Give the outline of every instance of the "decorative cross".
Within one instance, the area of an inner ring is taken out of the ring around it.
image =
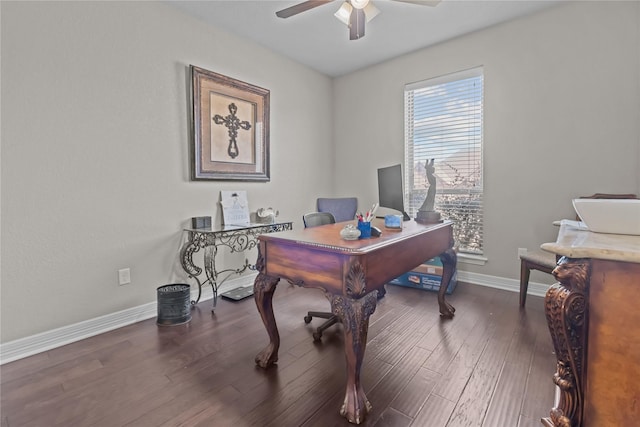
[[[227,153],[233,159],[237,157],[239,153],[239,151],[236,139],[239,129],[249,130],[251,128],[251,124],[247,121],[242,121],[236,116],[237,106],[232,102],[228,107],[230,114],[225,117],[217,114],[212,118],[214,122],[219,125],[224,125],[228,128],[229,142]]]

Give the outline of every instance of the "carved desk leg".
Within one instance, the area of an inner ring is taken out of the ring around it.
[[[374,291],[367,293],[365,272],[358,260],[351,260],[345,282],[344,295],[327,294],[327,298],[331,301],[332,314],[337,315],[343,325],[345,341],[345,353],[347,365],[347,380],[345,398],[339,413],[352,423],[359,424],[363,422],[367,413],[371,411],[372,407],[365,394],[360,381],[360,375],[366,347],[369,318],[375,311],[378,291]]]
[[[261,368],[266,368],[274,364],[278,359],[278,353],[280,341],[279,335],[273,311],[272,302],[273,295],[277,284],[280,278],[275,278],[259,273],[254,283],[254,296],[257,307],[269,335],[270,343],[256,356],[255,361]]]
[[[453,248],[451,248],[439,256],[443,265],[443,274],[441,280],[441,285],[438,292],[438,302],[440,315],[445,318],[452,318],[455,312],[455,308],[445,300],[445,293],[456,269],[457,261],[457,256]]]
[[[583,259],[572,259],[562,258],[552,273],[559,282],[550,287],[545,296],[545,312],[557,359],[557,371],[553,377],[554,383],[559,387],[560,395],[558,406],[553,408],[550,412],[550,417],[541,420],[544,425],[550,427],[578,427],[582,426],[583,398],[583,370],[586,351],[586,327],[588,316],[588,285],[590,270],[589,260]]]
[[[273,294],[280,279],[268,276],[263,273],[264,269],[264,260],[261,254],[260,247],[258,247],[258,256],[256,264],[259,273],[254,282],[254,297],[257,307],[270,339],[269,344],[256,356],[255,360],[256,364],[263,368],[267,368],[277,362],[280,339],[276,323],[272,305]]]
[[[352,423],[359,424],[363,422],[367,413],[373,408],[367,398],[360,382],[360,374],[366,346],[369,320],[370,315],[375,311],[377,299],[377,291],[373,291],[360,299],[356,299],[335,294],[330,297],[333,314],[338,316],[344,327],[345,345],[345,353],[347,364],[347,380],[345,398],[339,413]]]

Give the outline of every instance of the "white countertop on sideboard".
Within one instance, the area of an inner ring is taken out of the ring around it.
[[[542,244],[541,248],[546,251],[571,258],[593,258],[627,262],[640,263],[640,236],[632,235],[609,234],[590,232],[582,222],[569,220],[564,219],[560,223],[560,228],[556,242]]]

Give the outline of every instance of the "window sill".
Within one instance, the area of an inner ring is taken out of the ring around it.
[[[477,265],[485,265],[489,259],[485,257],[480,255],[464,254],[462,254],[458,253],[457,255],[457,259],[459,263],[463,263]]]

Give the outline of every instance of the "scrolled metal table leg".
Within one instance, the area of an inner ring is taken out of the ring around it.
[[[218,285],[217,280],[218,274],[215,265],[215,259],[217,252],[217,245],[210,245],[205,247],[204,257],[205,267],[205,272],[208,280],[212,288],[213,297],[212,299],[213,301],[211,310],[213,313],[217,305],[217,297]]]
[[[202,273],[202,269],[194,264],[193,259],[193,254],[199,251],[200,245],[195,243],[191,234],[189,240],[185,242],[181,250],[181,254],[180,259],[183,270],[187,273],[188,277],[196,281],[198,288],[198,295],[196,300],[191,300],[192,307],[196,305],[199,302],[201,295],[202,284],[198,277]]]

